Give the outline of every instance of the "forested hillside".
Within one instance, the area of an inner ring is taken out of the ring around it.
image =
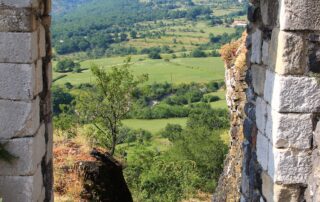
[[[140,27],[136,24],[141,22],[162,20],[167,19],[180,19],[195,20],[201,16],[208,21],[220,22],[214,14],[214,8],[231,8],[235,6],[240,6],[235,1],[224,1],[220,0],[212,1],[207,0],[203,1],[182,0],[178,1],[168,0],[154,0],[150,1],[134,0],[90,0],[85,2],[82,0],[76,2],[60,0],[56,2],[54,6],[53,35],[53,41],[55,49],[59,54],[63,54],[96,49],[105,50],[109,48],[111,44],[123,42],[128,40],[128,35],[132,32],[139,32]],[[232,16],[243,15],[244,11],[238,10],[228,15]],[[132,38],[138,37],[136,33]]]

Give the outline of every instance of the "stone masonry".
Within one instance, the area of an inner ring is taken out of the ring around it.
[[[255,111],[254,115],[248,112],[244,124],[244,133],[245,138],[243,148],[244,154],[241,191],[241,201],[293,202],[304,201],[320,201],[320,153],[318,147],[320,143],[320,84],[319,80],[320,66],[320,2],[316,0],[251,0],[251,6],[249,10],[249,19],[247,47],[250,54],[247,78],[247,102],[246,107],[250,108],[249,112]]]
[[[50,94],[51,72],[51,66],[50,59],[51,55],[50,34],[49,28],[51,19],[49,15],[51,7],[51,0],[0,0],[0,143],[5,144],[6,150],[16,157],[10,164],[0,160],[0,198],[5,202],[22,202],[45,201],[53,201],[52,186],[53,179],[52,174],[52,135]]]

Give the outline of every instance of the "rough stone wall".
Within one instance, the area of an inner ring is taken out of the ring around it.
[[[5,202],[46,201],[53,201],[52,188],[52,135],[50,94],[51,74],[51,66],[50,59],[51,55],[50,34],[49,30],[51,19],[49,15],[51,7],[51,0],[0,0],[0,143],[6,143],[6,150],[17,158],[10,164],[0,160],[0,197]]]
[[[245,93],[247,86],[245,79],[247,68],[246,60],[247,56],[247,51],[245,45],[247,37],[245,33],[242,38],[230,44],[225,45],[221,50],[221,55],[225,62],[225,79],[227,91],[226,99],[230,113],[230,121],[231,125],[230,132],[231,142],[228,156],[225,161],[224,171],[219,180],[218,186],[212,200],[216,202],[227,201],[240,201],[240,195],[241,175],[243,154],[242,149],[242,144],[244,139],[243,130],[243,122],[245,117],[244,108],[246,101],[246,97]]]
[[[250,63],[247,78],[248,87],[247,91],[246,118],[244,122],[244,134],[245,138],[243,146],[244,157],[243,161],[241,195],[241,201],[316,201],[320,200],[319,180],[320,174],[320,162],[318,146],[320,142],[320,125],[319,121],[320,109],[320,82],[317,78],[320,71],[320,2],[316,0],[251,0],[251,6],[249,10],[249,16],[250,24],[248,30],[249,34],[247,46],[250,52]]]

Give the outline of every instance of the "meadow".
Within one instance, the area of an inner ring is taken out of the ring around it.
[[[224,77],[224,66],[220,57],[202,58],[183,58],[171,59],[169,62],[162,59],[158,60],[147,59],[147,56],[142,55],[140,56],[132,56],[132,60],[131,69],[134,75],[148,74],[149,78],[147,84],[166,82],[177,84],[194,82],[203,83],[214,80],[217,81],[222,81]],[[105,58],[85,61],[80,63],[82,68],[86,69],[80,73],[54,73],[53,77],[56,78],[62,75],[66,75],[66,76],[54,82],[55,85],[62,85],[69,81],[72,85],[77,85],[83,83],[93,83],[93,78],[89,68],[93,63],[108,70],[111,67],[117,65],[122,65],[126,57],[115,57],[113,58]]]

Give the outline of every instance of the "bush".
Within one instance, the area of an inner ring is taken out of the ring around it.
[[[154,59],[162,59],[160,53],[155,51],[153,51],[149,53],[148,56],[149,58]]]
[[[81,72],[80,65],[81,64],[73,62],[71,59],[65,59],[63,60],[58,62],[55,68],[53,69],[57,72],[61,73],[72,72],[72,71],[77,72]]]
[[[167,124],[164,130],[160,131],[160,136],[164,138],[167,138],[172,142],[178,139],[180,139],[181,135],[181,134],[183,130],[181,126],[182,125],[176,124]]]
[[[199,49],[195,49],[191,54],[193,58],[194,57],[198,58],[201,57],[207,57],[206,53],[203,51]]]

